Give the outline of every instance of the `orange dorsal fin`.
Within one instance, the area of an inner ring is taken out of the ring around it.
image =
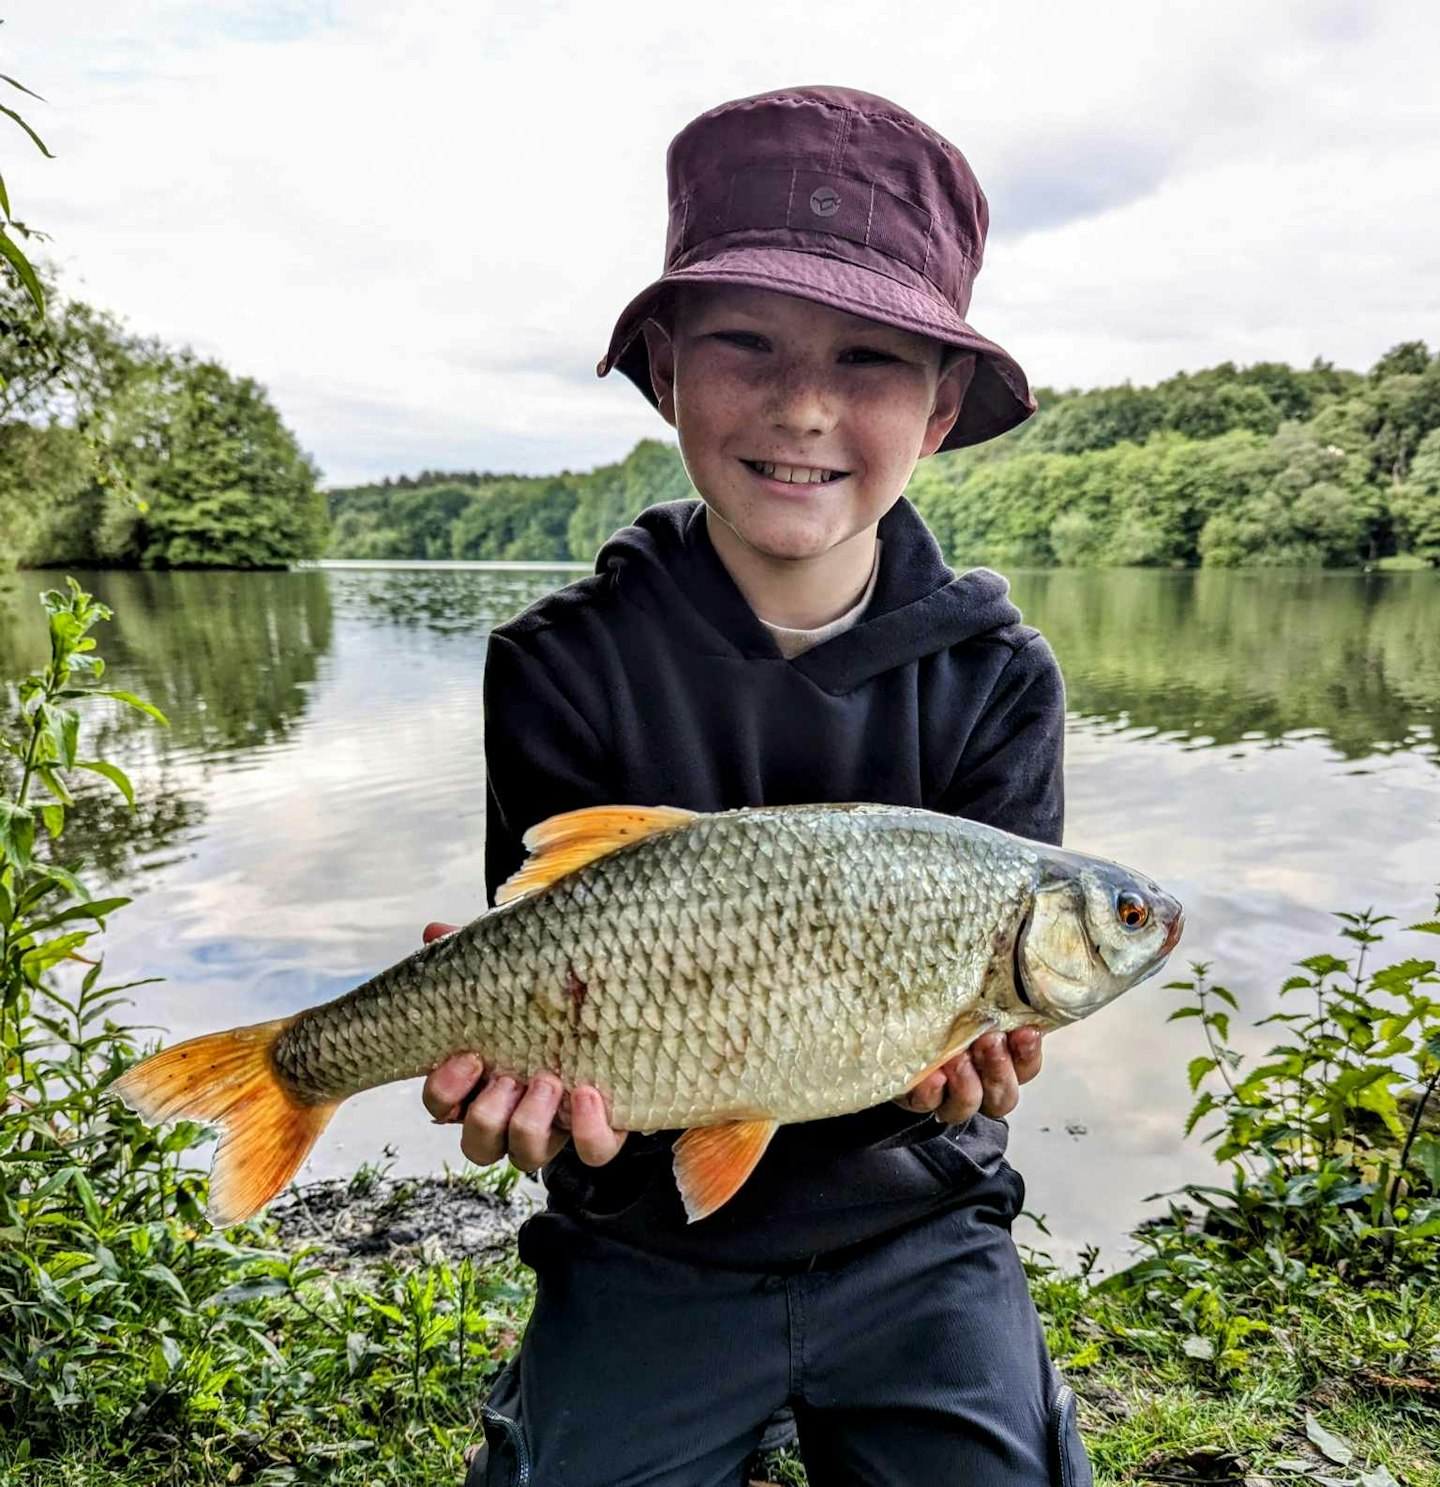
[[[530,854],[523,866],[498,888],[495,899],[497,907],[530,892],[542,889],[593,861],[650,836],[683,827],[695,819],[697,812],[672,807],[603,806],[580,809],[555,815],[531,827],[521,840]]]
[[[282,1082],[271,1055],[276,1038],[295,1018],[283,1019],[198,1037],[164,1049],[127,1070],[110,1087],[138,1115],[152,1123],[182,1118],[220,1127],[223,1134],[212,1163],[208,1214],[217,1228],[239,1223],[253,1215],[291,1181],[339,1103],[305,1103]]]
[[[693,1223],[716,1211],[735,1194],[752,1173],[779,1125],[767,1118],[688,1129],[676,1141],[673,1151],[675,1175],[689,1221]]]

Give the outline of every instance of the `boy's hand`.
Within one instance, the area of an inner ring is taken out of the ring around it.
[[[1019,1086],[1030,1081],[1040,1070],[1042,1059],[1040,1030],[1022,1027],[1006,1036],[994,1032],[985,1036],[894,1102],[916,1113],[933,1113],[944,1123],[958,1123],[978,1112],[998,1119],[1011,1113],[1019,1103]]]
[[[508,1155],[516,1167],[532,1173],[558,1153],[572,1138],[578,1155],[588,1165],[599,1166],[616,1156],[627,1134],[613,1130],[602,1098],[594,1086],[579,1086],[566,1098],[560,1079],[546,1073],[527,1086],[512,1078],[486,1079],[482,1059],[463,1053],[441,1063],[427,1076],[422,1092],[423,1103],[437,1123],[462,1122],[461,1151],[470,1162],[486,1166]],[[458,927],[440,922],[427,925],[422,936],[426,944]]]

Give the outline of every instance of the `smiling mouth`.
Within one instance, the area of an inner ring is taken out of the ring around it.
[[[741,463],[758,475],[781,483],[794,485],[829,484],[844,478],[850,472],[742,459]]]

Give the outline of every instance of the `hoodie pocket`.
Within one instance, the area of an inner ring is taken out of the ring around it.
[[[1093,1475],[1078,1428],[1076,1397],[1069,1385],[1060,1380],[1057,1373],[1054,1378],[1055,1387],[1052,1397],[1049,1424],[1049,1447],[1051,1478],[1056,1487],[1093,1487]]]
[[[482,1406],[481,1415],[486,1445],[484,1468],[477,1487],[533,1487],[529,1449],[521,1423],[488,1406]]]

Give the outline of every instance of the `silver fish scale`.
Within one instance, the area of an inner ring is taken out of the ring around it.
[[[954,1019],[976,1006],[998,945],[1007,946],[1033,890],[1037,855],[1019,840],[963,820],[899,807],[820,806],[752,809],[698,817],[693,824],[621,849],[437,942],[338,1000],[300,1015],[277,1043],[276,1064],[303,1099],[336,1099],[370,1086],[423,1073],[452,1051],[475,1050],[490,1068],[527,1078],[549,1069],[569,1084],[594,1083],[608,1096],[617,1127],[649,1131],[760,1116],[790,1123],[865,1108],[901,1092],[944,1051]]]

